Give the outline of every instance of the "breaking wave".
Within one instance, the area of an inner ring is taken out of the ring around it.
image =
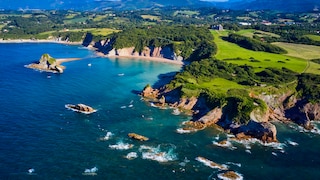
[[[135,152],[131,152],[129,153],[124,157],[130,160],[134,159],[138,157],[138,154]]]
[[[163,163],[171,161],[174,161],[178,159],[177,156],[177,154],[173,151],[177,148],[173,145],[159,145],[156,147],[155,147],[143,145],[141,146],[140,146],[139,150],[142,154],[142,159],[147,159],[157,161]]]
[[[126,150],[131,149],[134,145],[133,144],[125,143],[122,141],[118,141],[120,142],[116,142],[118,143],[114,145],[109,145],[109,148],[119,150]]]
[[[85,175],[89,175],[93,176],[97,175],[98,168],[96,167],[94,167],[90,169],[85,169],[83,173],[81,174]]]
[[[102,141],[106,141],[112,138],[113,135],[114,137],[114,134],[110,132],[107,132],[105,136],[99,139]]]
[[[214,162],[203,157],[200,157],[200,156],[196,158],[196,160],[211,168],[216,169],[223,170],[227,170],[228,168],[228,166],[223,164],[221,165]]]

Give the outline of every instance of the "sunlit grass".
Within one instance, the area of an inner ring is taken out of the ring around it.
[[[320,46],[317,46],[300,44],[288,43],[279,42],[275,43],[272,43],[288,51],[288,56],[296,57],[309,60],[311,59],[315,59],[320,58]]]
[[[140,16],[144,19],[156,20],[160,20],[160,17],[159,16],[149,15],[142,15]]]
[[[238,44],[231,43],[222,39],[223,36],[227,36],[228,32],[226,31],[211,31],[215,38],[215,42],[217,45],[218,49],[217,53],[215,57],[220,60],[235,64],[242,65],[249,65],[255,68],[255,72],[261,71],[268,67],[276,68],[280,68],[284,67],[299,73],[303,72],[307,65],[307,61],[303,59],[280,54],[276,54],[258,51],[254,51],[243,48],[237,45]]]
[[[320,41],[320,36],[318,35],[304,35],[307,37],[315,41]]]
[[[236,32],[237,34],[252,38],[254,34],[255,35],[256,35],[260,37],[266,37],[266,36],[270,37],[274,37],[279,38],[280,36],[276,34],[268,32],[258,30],[250,29],[244,29],[246,30],[241,30]]]
[[[236,82],[231,81],[221,78],[215,78],[210,81],[211,82],[206,82],[199,84],[200,87],[205,88],[213,92],[215,92],[219,91],[221,93],[225,93],[230,89],[244,89],[247,87],[242,85],[236,83]]]

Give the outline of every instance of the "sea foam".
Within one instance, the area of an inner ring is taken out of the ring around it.
[[[90,169],[85,169],[83,173],[81,174],[85,175],[88,175],[93,176],[97,175],[98,168],[96,167],[94,167]]]
[[[163,163],[177,160],[177,155],[178,154],[174,153],[175,146],[171,146],[159,145],[156,147],[141,145],[143,146],[140,146],[139,150],[142,154],[142,158],[156,161]]]
[[[138,154],[135,152],[131,152],[129,153],[124,157],[130,160],[134,159],[138,157]]]
[[[200,156],[196,158],[196,160],[211,168],[216,169],[223,170],[227,170],[228,168],[228,166],[223,164],[221,165],[214,162],[203,157],[200,157]]]
[[[131,149],[134,145],[133,144],[125,143],[122,141],[118,141],[120,142],[116,142],[118,143],[114,145],[109,145],[109,148],[119,150],[126,150]]]
[[[99,139],[102,141],[107,141],[107,140],[111,139],[114,134],[111,132],[107,132],[105,136]]]

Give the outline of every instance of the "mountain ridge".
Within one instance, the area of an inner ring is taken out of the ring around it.
[[[7,9],[11,10],[24,9],[52,9],[75,10],[95,10],[116,9],[123,10],[142,9],[146,8],[169,7],[214,7],[231,9],[238,10],[275,10],[287,12],[292,12],[311,11],[320,8],[320,0],[293,0],[289,1],[283,0],[229,0],[225,1],[217,0],[177,0],[173,1],[167,0],[139,0],[135,1],[129,0],[86,0],[81,2],[73,0],[64,1],[50,0],[38,1],[32,0],[25,2],[14,3],[10,0],[2,0],[0,3],[0,9]]]

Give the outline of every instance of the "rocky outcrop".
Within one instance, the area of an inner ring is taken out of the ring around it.
[[[25,66],[28,68],[34,69],[42,71],[57,73],[63,73],[65,67],[57,63],[56,59],[52,58],[49,54],[43,54],[38,62],[27,65]]]
[[[96,112],[96,110],[89,106],[82,104],[73,105],[71,104],[66,104],[65,106],[66,108],[74,111],[79,112],[86,114],[90,114]]]
[[[307,120],[312,121],[320,121],[320,103],[308,103],[303,106],[302,111],[305,113]]]
[[[249,137],[255,138],[267,143],[274,142],[278,142],[277,137],[276,139],[277,131],[275,125],[274,125],[269,122],[258,123],[254,121],[250,121],[247,125],[244,125],[231,129],[232,134],[236,134],[236,137],[240,139],[246,139]]]
[[[129,133],[128,136],[129,137],[133,139],[141,141],[146,141],[150,139],[146,137],[135,133]]]
[[[185,59],[181,56],[178,56],[170,46],[158,47],[152,46],[146,47],[145,46],[141,52],[136,50],[134,47],[126,47],[119,49],[114,48],[113,46],[115,39],[103,39],[96,42],[93,41],[93,35],[89,33],[87,33],[87,34],[83,41],[82,45],[96,50],[97,51],[109,56],[136,57],[152,57],[163,58],[172,60],[181,61]]]
[[[270,118],[270,112],[268,108],[265,110],[260,109],[262,108],[257,108],[253,110],[250,114],[250,119],[256,122],[268,122]]]
[[[157,89],[153,89],[150,85],[146,85],[141,94],[142,97],[152,99],[156,99],[159,95],[159,90]]]
[[[234,180],[239,180],[243,179],[241,175],[233,171],[227,171],[225,172],[220,174],[217,176],[221,179]]]

